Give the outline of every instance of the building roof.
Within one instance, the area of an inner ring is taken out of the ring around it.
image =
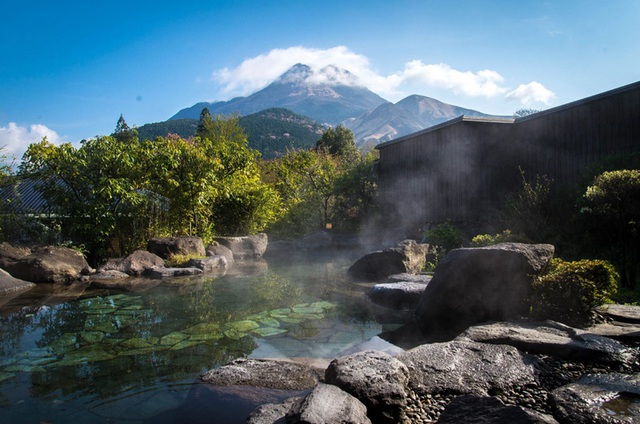
[[[13,212],[23,214],[47,214],[52,212],[51,207],[41,194],[37,187],[40,183],[39,181],[26,178],[21,178],[12,183],[0,188],[0,199],[3,211],[8,206]]]
[[[383,148],[423,134],[435,131],[462,122],[480,122],[487,123],[510,124],[514,123],[515,119],[514,118],[492,117],[483,117],[462,115],[436,125],[428,127],[422,130],[379,144],[374,148],[378,149]]]

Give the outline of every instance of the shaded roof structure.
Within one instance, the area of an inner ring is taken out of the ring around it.
[[[0,200],[3,212],[8,211],[15,213],[33,215],[48,215],[54,212],[52,207],[43,197],[37,187],[41,183],[37,180],[26,178],[17,178],[16,180],[0,189]]]

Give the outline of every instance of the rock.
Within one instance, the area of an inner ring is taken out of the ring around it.
[[[146,271],[144,275],[150,278],[166,278],[186,276],[190,276],[203,274],[203,270],[198,268],[192,267],[181,268],[167,267],[163,267],[159,268],[153,268]]]
[[[485,321],[517,319],[528,314],[528,299],[531,289],[532,279],[546,268],[554,254],[554,246],[546,244],[531,245],[516,243],[503,243],[497,245],[478,248],[464,248],[451,250],[437,266],[433,278],[425,290],[416,311],[416,317],[425,334],[437,332],[459,333],[471,325]]]
[[[397,310],[412,309],[416,308],[420,300],[422,294],[427,286],[426,284],[410,282],[400,282],[396,283],[392,283],[376,284],[366,293],[370,300],[378,305]]]
[[[265,404],[260,406],[251,413],[247,419],[246,424],[286,424],[286,414],[291,410],[292,406],[298,402],[303,398],[297,397],[292,397],[279,404]]]
[[[0,268],[5,268],[8,263],[12,263],[20,260],[31,254],[31,249],[24,247],[16,246],[6,242],[2,242],[4,243],[0,243]]]
[[[9,273],[2,269],[0,269],[0,298],[3,298],[29,290],[35,286],[35,284],[27,281],[22,280],[12,277]]]
[[[591,374],[583,376],[575,383],[558,388],[551,393],[550,398],[554,414],[561,423],[569,422],[579,424],[604,423],[638,422],[639,418],[640,374],[630,375],[613,373],[615,374]]]
[[[107,278],[101,279],[96,277],[103,273],[93,274],[91,281],[91,286],[93,287],[109,289],[122,290],[129,292],[142,292],[162,284],[161,279],[156,279],[140,277],[131,277],[125,274],[126,278]],[[120,273],[117,271],[108,271],[105,273]]]
[[[202,257],[206,256],[205,248],[202,239],[199,237],[161,237],[159,238],[154,238],[148,241],[147,246],[148,251],[155,254],[164,259],[168,259],[171,255],[181,255],[188,256],[190,255]]]
[[[106,270],[104,271],[100,271],[92,275],[90,279],[91,281],[104,280],[112,280],[125,279],[131,277],[124,272],[117,270]]]
[[[286,422],[292,424],[296,423],[313,424],[361,424],[372,423],[367,416],[367,409],[359,400],[335,386],[321,383],[319,383],[310,394],[297,402],[293,406],[286,416]]]
[[[234,257],[233,253],[229,248],[218,243],[214,242],[206,248],[206,252],[207,256],[221,256],[225,258],[229,267],[234,261]]]
[[[600,336],[559,323],[550,321],[544,322],[496,322],[471,327],[461,334],[460,338],[466,338],[479,342],[497,344],[505,344],[513,346],[520,350],[535,354],[543,354],[562,358],[570,361],[599,363],[616,366],[633,363],[638,359],[636,350],[628,347],[612,339]]]
[[[12,249],[5,245],[4,250],[7,256],[3,257],[3,269],[16,278],[35,283],[68,283],[81,279],[82,275],[87,275],[94,271],[89,266],[81,253],[69,248],[56,246],[49,246],[32,249],[27,255],[27,250],[20,248]]]
[[[457,397],[450,402],[440,416],[437,422],[439,424],[557,424],[557,422],[552,416],[535,411],[530,409],[512,405],[507,406],[498,399],[494,397],[486,397],[471,395],[463,395]]]
[[[592,334],[610,338],[625,343],[636,345],[640,344],[640,324],[633,324],[613,322],[614,323],[604,323],[596,324],[586,329],[586,332]]]
[[[395,356],[409,368],[409,387],[418,394],[424,395],[438,393],[472,394],[486,396],[497,391],[505,392],[514,387],[520,387],[536,383],[536,374],[538,362],[535,358],[519,351],[511,346],[486,344],[469,341],[457,340],[452,342],[424,344]]]
[[[426,263],[426,255],[428,251],[428,245],[418,243],[413,240],[408,239],[401,242],[395,246],[385,250],[376,251],[365,255],[356,261],[348,270],[349,275],[358,279],[371,280],[378,281],[393,274],[405,273],[416,274],[420,272]]]
[[[338,387],[360,400],[367,407],[369,419],[377,423],[395,423],[400,420],[401,412],[407,403],[407,393],[408,369],[404,364],[388,354],[372,350],[368,350],[332,360],[325,373],[325,381]]]
[[[214,240],[232,251],[234,259],[257,259],[262,257],[267,249],[268,243],[268,236],[264,233],[257,234],[243,237],[215,237]]]
[[[209,273],[213,272],[224,271],[227,267],[227,259],[223,256],[208,256],[210,257],[199,259],[190,259],[186,266],[189,267],[201,269],[205,273]]]
[[[152,269],[164,267],[164,260],[157,255],[144,250],[137,250],[125,258],[109,259],[105,264],[98,268],[98,272],[100,273],[108,271],[119,271],[127,274],[131,276],[139,276],[147,272]]]
[[[406,282],[428,284],[431,280],[433,275],[423,274],[415,274],[401,273],[399,274],[394,274],[387,277],[386,283],[391,283]]]
[[[597,308],[597,311],[606,317],[612,318],[614,320],[619,322],[640,324],[640,306],[627,305],[617,304],[608,304]]]
[[[302,390],[314,387],[318,383],[320,375],[311,367],[295,363],[283,361],[260,359],[237,359],[226,365],[207,372],[201,377],[202,381],[211,385],[224,386],[240,385],[278,389],[295,390]]]

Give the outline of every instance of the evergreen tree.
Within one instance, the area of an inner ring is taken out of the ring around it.
[[[215,136],[215,128],[214,121],[207,107],[205,107],[201,112],[196,132],[196,136],[200,137],[202,139],[206,139],[213,140]]]

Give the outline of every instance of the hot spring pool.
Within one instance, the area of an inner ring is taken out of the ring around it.
[[[204,277],[154,281],[143,291],[133,292],[88,288],[75,291],[61,292],[48,285],[40,286],[0,306],[0,423],[180,423],[179,413],[195,380],[203,373],[239,357],[284,358],[320,358],[331,359],[397,325],[377,323],[363,293],[369,286],[354,283],[346,278],[346,269],[350,262],[341,260],[307,260],[291,263],[262,263],[247,270],[237,266],[234,274],[218,278]],[[203,422],[213,422],[210,417],[201,417]],[[244,422],[245,416],[238,416],[238,422]]]

